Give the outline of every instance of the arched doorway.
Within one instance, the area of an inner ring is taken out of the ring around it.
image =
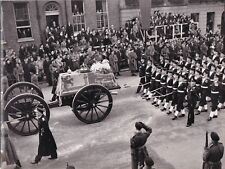
[[[60,12],[59,5],[55,2],[50,2],[46,4],[45,9],[46,22],[46,26],[53,27],[58,26],[59,24],[59,16]]]

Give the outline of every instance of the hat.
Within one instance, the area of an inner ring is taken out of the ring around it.
[[[215,132],[211,132],[211,139],[214,141],[218,142],[220,139],[217,133]]]

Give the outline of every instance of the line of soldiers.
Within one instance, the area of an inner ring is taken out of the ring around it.
[[[208,106],[207,102],[211,100],[211,110],[209,116],[208,121],[218,117],[218,111],[223,108],[225,108],[225,58],[223,53],[219,54],[214,51],[210,57],[202,56],[200,57],[197,53],[195,58],[188,57],[186,60],[181,55],[179,60],[169,60],[168,58],[164,58],[160,55],[160,63],[156,64],[149,60],[145,61],[144,56],[141,60],[139,68],[140,83],[137,89],[138,94],[143,86],[142,98],[148,100],[153,100],[152,104],[156,107],[162,106],[161,110],[164,111],[168,110],[167,115],[174,113],[172,120],[176,120],[179,117],[185,117],[185,109],[184,104],[187,100],[187,106],[190,113],[190,108],[193,115],[191,116],[187,126],[190,126],[194,121],[194,110],[198,104],[196,116],[197,114],[198,116],[201,112],[208,111]]]

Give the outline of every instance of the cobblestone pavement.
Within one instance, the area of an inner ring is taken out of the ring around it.
[[[219,118],[209,122],[206,121],[208,114],[203,112],[200,116],[196,116],[195,123],[192,127],[186,129],[186,117],[173,122],[169,116],[152,106],[149,102],[142,100],[140,96],[135,93],[138,77],[131,77],[129,72],[124,72],[123,76],[119,77],[118,81],[122,88],[118,92],[118,96],[113,96],[114,102],[113,108],[109,116],[103,122],[95,124],[87,125],[79,121],[72,112],[70,107],[60,107],[51,109],[50,127],[57,143],[59,159],[52,161],[44,157],[38,165],[34,165],[30,164],[37,152],[38,142],[38,135],[23,137],[10,133],[13,142],[14,142],[24,169],[66,169],[66,161],[76,166],[76,169],[130,169],[130,156],[129,140],[134,131],[134,123],[137,121],[142,121],[153,128],[153,132],[148,141],[147,146],[150,155],[155,162],[155,169],[200,169],[202,164],[202,155],[205,142],[205,130],[216,131],[220,134],[221,141],[225,144],[225,110],[219,112]],[[52,97],[50,96],[51,87],[44,87],[43,90],[46,101]],[[225,166],[225,158],[223,158],[223,163]]]

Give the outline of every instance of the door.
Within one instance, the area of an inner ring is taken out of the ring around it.
[[[215,16],[215,12],[207,12],[207,25],[206,30],[207,32],[212,31],[213,33],[214,29],[214,24]]]
[[[54,21],[57,27],[59,24],[59,15],[46,15],[46,22],[47,26],[52,27],[54,27],[53,23]]]

